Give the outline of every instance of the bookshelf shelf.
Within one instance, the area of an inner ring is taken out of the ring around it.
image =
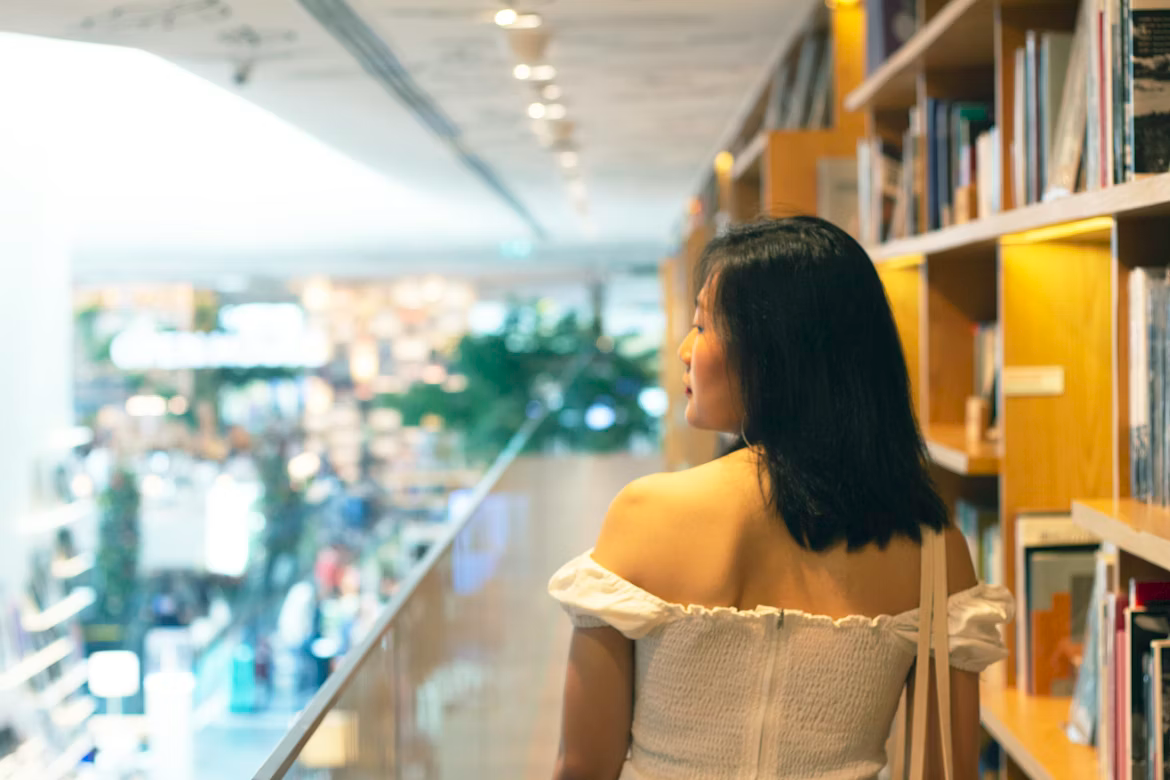
[[[1066,698],[1030,696],[1015,689],[985,680],[981,687],[981,716],[984,727],[1031,780],[1096,780],[1098,776],[1098,758],[1094,748],[1072,744],[1064,734],[1064,724],[1068,716],[1070,700]]]
[[[918,63],[922,63],[942,69],[958,69],[967,67],[992,65],[993,4],[988,0],[951,0],[871,75],[845,98],[845,108],[850,111],[859,111],[867,108],[880,110],[906,108],[915,105],[917,98],[916,84]]]
[[[1000,458],[997,445],[985,442],[974,448],[969,448],[966,443],[964,427],[957,425],[932,425],[927,429],[925,437],[928,450],[933,462],[945,469],[957,474],[971,476],[991,476],[998,475],[1000,468]]]
[[[1104,500],[1078,500],[1073,503],[1072,514],[1074,522],[1121,549],[1170,570],[1170,508],[1156,506],[1132,499]]]
[[[1170,214],[1170,173],[1156,176],[1095,191],[1078,194],[1047,203],[1037,204],[1001,213],[988,218],[954,226],[869,248],[869,254],[875,262],[898,259],[910,255],[926,255],[973,248],[983,245],[993,245],[1004,235],[1047,228],[1069,222],[1102,217]]]

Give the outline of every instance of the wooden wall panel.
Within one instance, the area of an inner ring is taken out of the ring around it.
[[[1113,495],[1113,326],[1111,249],[1107,243],[1052,243],[1001,245],[1001,324],[1005,366],[1062,366],[1065,374],[1065,393],[1054,397],[1007,397],[1004,401],[1004,451],[1001,481],[1001,516],[1008,588],[1017,587],[1014,569],[1015,517],[1021,510],[1069,511],[1072,499]]]
[[[924,270],[921,264],[913,264],[911,259],[907,263],[879,265],[878,272],[886,291],[901,339],[907,365],[916,412],[921,420],[925,406],[923,393],[925,387],[922,345],[923,341],[923,308],[925,291]]]

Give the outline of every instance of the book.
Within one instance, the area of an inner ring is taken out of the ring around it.
[[[1064,95],[1064,89],[1068,74],[1074,38],[1072,33],[1042,32],[1039,36],[1037,60],[1038,104],[1038,131],[1039,141],[1037,167],[1040,184],[1037,200],[1043,200],[1053,165],[1056,139],[1056,129]]]
[[[815,77],[808,120],[806,126],[810,129],[823,129],[831,127],[832,122],[831,109],[832,104],[833,66],[833,54],[832,47],[827,39],[822,47],[822,56]]]
[[[764,125],[766,129],[771,130],[782,129],[784,119],[787,113],[790,92],[791,70],[786,59],[779,67],[773,76],[767,104],[765,110]]]
[[[1170,3],[1165,0],[1129,0],[1131,25],[1129,44],[1132,49],[1130,61],[1132,72],[1132,170],[1134,178],[1170,171]]]
[[[935,165],[934,169],[935,185],[935,196],[938,202],[937,211],[938,227],[946,227],[953,224],[953,194],[951,169],[952,165],[951,153],[950,116],[951,103],[937,99],[934,103],[935,117],[933,134],[927,133],[935,150]]]
[[[837,225],[856,238],[859,238],[858,167],[853,158],[820,158],[817,164],[817,215]]]
[[[1074,688],[1066,734],[1073,743],[1089,746],[1096,744],[1100,733],[1101,697],[1098,689],[1105,668],[1102,664],[1102,626],[1106,625],[1102,607],[1115,573],[1118,554],[1099,549],[1094,555],[1094,577],[1080,664],[1076,672],[1076,684]]]
[[[1156,640],[1170,639],[1170,604],[1163,603],[1141,607],[1130,606],[1125,609],[1125,655],[1126,661],[1125,700],[1125,711],[1130,725],[1124,765],[1129,768],[1132,777],[1145,777],[1150,773],[1146,688],[1143,678],[1151,643]]]
[[[985,545],[990,537],[987,532],[990,527],[998,527],[998,510],[994,507],[981,507],[965,499],[958,499],[955,506],[955,522],[966,540],[976,571],[977,578],[981,581],[988,581],[989,574],[986,570],[987,556]]]
[[[1001,211],[1001,190],[998,139],[998,128],[993,126],[976,138],[976,155],[978,206],[978,218],[985,218]]]
[[[820,61],[820,54],[825,38],[821,35],[809,35],[801,43],[797,66],[787,109],[782,119],[783,126],[788,129],[800,129],[806,125],[816,66]]]
[[[1093,595],[1095,568],[1095,550],[1071,547],[1066,549],[1034,552],[1028,559],[1026,574],[1028,595],[1026,619],[1030,621],[1031,643],[1027,650],[1031,661],[1030,690],[1034,695],[1072,696],[1076,678],[1076,661],[1084,638]]]
[[[908,40],[917,31],[917,6],[912,0],[869,0],[866,6],[866,73],[871,74],[876,70]]]
[[[1044,199],[1047,201],[1077,192],[1078,178],[1082,170],[1086,136],[1088,101],[1086,85],[1089,55],[1088,26],[1089,17],[1084,8],[1091,6],[1090,0],[1084,0],[1071,41],[1066,71],[1052,127],[1051,148]]]
[[[1150,319],[1149,298],[1151,285],[1158,282],[1151,277],[1151,269],[1137,268],[1130,271],[1128,280],[1129,318],[1128,326],[1129,342],[1128,390],[1129,394],[1129,436],[1131,496],[1145,502],[1151,500],[1150,399],[1150,368],[1149,329]]]
[[[1024,48],[1016,48],[1014,56],[1013,114],[1013,123],[1011,140],[1012,182],[1013,203],[1016,208],[1028,204],[1027,131],[1027,122],[1026,109],[1027,101],[1026,52]]]
[[[1155,780],[1166,780],[1170,775],[1170,769],[1167,765],[1167,759],[1170,755],[1170,640],[1155,640],[1151,645],[1151,682],[1152,706],[1149,718],[1151,727],[1149,734],[1151,746],[1150,756]]]
[[[1090,533],[1076,525],[1068,514],[1021,514],[1017,516],[1015,557],[1017,577],[1016,595],[1017,687],[1035,695],[1033,684],[1034,670],[1033,658],[1037,658],[1045,664],[1045,686],[1055,679],[1048,671],[1060,672],[1065,668],[1059,665],[1053,641],[1059,641],[1062,621],[1067,618],[1070,631],[1073,625],[1071,572],[1062,592],[1057,589],[1061,582],[1056,569],[1046,565],[1040,576],[1044,580],[1033,590],[1031,562],[1035,555],[1053,552],[1062,553],[1087,554],[1087,585],[1077,584],[1077,597],[1084,600],[1091,594],[1093,570],[1093,551],[1100,541]],[[1038,653],[1034,653],[1032,626],[1033,603],[1043,602],[1046,596],[1048,601],[1044,605],[1050,615],[1043,617],[1039,626],[1045,633]],[[1062,604],[1052,605],[1052,597],[1058,592],[1068,593],[1068,607]]]

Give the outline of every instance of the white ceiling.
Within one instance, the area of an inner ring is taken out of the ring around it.
[[[23,50],[12,37],[0,43],[0,88],[19,95],[51,124],[70,162],[64,166],[79,214],[79,264],[90,275],[185,275],[194,267],[213,274],[245,266],[258,272],[334,271],[348,274],[500,264],[499,243],[534,237],[526,224],[378,81],[295,0],[5,0],[0,3],[0,30],[147,49],[266,110],[253,108],[136,52],[95,52],[93,47]],[[712,157],[729,123],[781,45],[808,13],[815,0],[529,0],[521,9],[540,12],[552,37],[546,60],[556,68],[579,148],[589,207],[587,219],[575,210],[553,153],[542,147],[525,112],[533,87],[511,77],[516,60],[493,16],[504,5],[489,0],[349,0],[350,7],[383,40],[420,87],[462,132],[463,145],[487,164],[548,234],[521,263],[587,265],[655,262],[702,168]],[[254,60],[246,84],[232,82],[242,64]]]

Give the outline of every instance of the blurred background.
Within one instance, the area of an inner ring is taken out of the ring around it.
[[[483,502],[500,457],[538,456],[587,481],[580,457],[625,457],[591,496],[595,517],[625,480],[662,466],[668,415],[682,423],[674,338],[690,326],[686,274],[659,266],[716,212],[704,197],[723,150],[783,51],[811,24],[808,1],[708,3],[536,0],[516,9],[490,0],[6,0],[0,6],[0,434],[0,778],[141,777],[214,779],[252,776],[324,683],[467,512],[514,512],[513,504]],[[491,557],[456,566],[451,593],[474,592],[497,564]],[[674,434],[672,466],[711,456],[715,439]],[[443,667],[443,685],[471,685],[466,663]],[[305,776],[328,777],[329,759],[303,759]],[[532,597],[542,599],[547,570],[532,576]],[[528,494],[515,487],[492,497],[511,500]]]

